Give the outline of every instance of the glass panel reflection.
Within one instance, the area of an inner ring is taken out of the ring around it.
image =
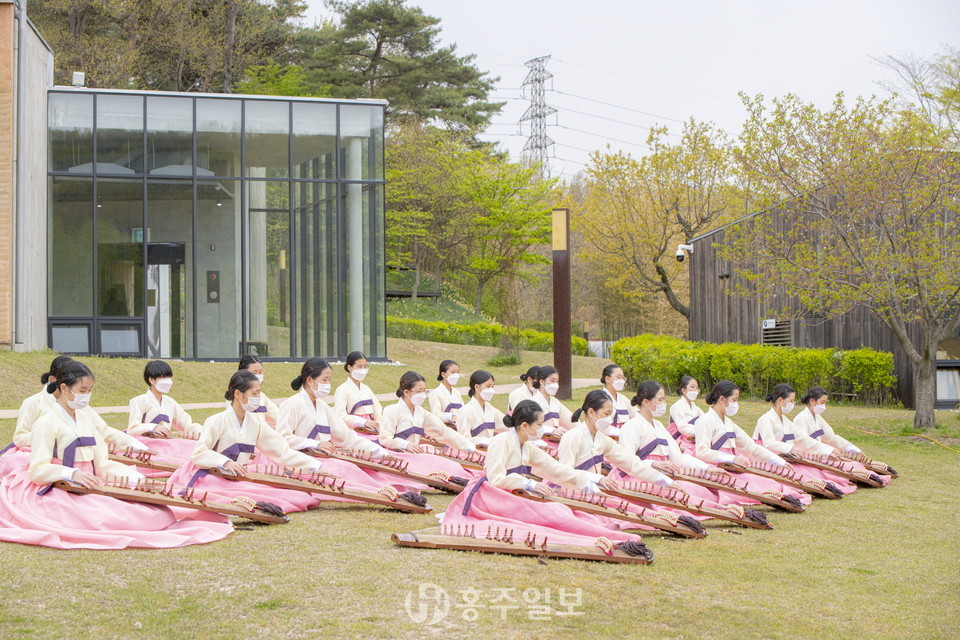
[[[340,124],[341,146],[343,154],[343,163],[342,178],[346,180],[382,180],[384,176],[383,161],[383,108],[378,106],[352,105],[341,105],[340,110]]]
[[[113,317],[138,317],[143,315],[143,217],[142,182],[138,180],[99,180],[97,186],[96,220],[97,229],[98,315]]]
[[[75,324],[73,325],[55,325],[51,327],[51,348],[56,351],[67,354],[85,354],[90,353],[90,333],[89,326],[84,324]]]
[[[193,176],[193,100],[189,98],[155,97],[147,97],[147,139],[148,173],[155,176]],[[203,175],[206,170],[202,170],[199,175]]]
[[[239,357],[241,338],[241,210],[239,181],[205,180],[198,182],[197,201],[197,244],[196,257],[199,289],[196,302],[197,310],[198,343],[196,356],[202,358]]]
[[[293,163],[294,177],[299,178],[336,180],[336,105],[332,104],[293,102]]]
[[[347,253],[347,265],[345,281],[346,293],[346,323],[348,339],[348,350],[361,350],[371,357],[383,357],[385,353],[385,340],[383,336],[384,310],[384,263],[382,234],[383,206],[383,187],[378,185],[349,184],[344,186],[347,233],[346,246],[351,248]]]
[[[241,131],[241,120],[242,104],[241,100],[221,99],[196,99],[197,139],[197,163],[199,168],[210,171],[210,175],[232,177],[240,177]]]
[[[93,231],[94,227],[93,184],[92,179],[54,176],[49,178],[48,259],[48,314],[53,317],[92,316],[94,311],[93,297],[94,293],[94,250]]]
[[[246,175],[250,177],[286,178],[290,175],[289,166],[290,138],[290,103],[280,101],[254,101],[245,102],[245,161],[247,169]]]
[[[338,305],[337,218],[336,185],[328,183],[302,182],[294,184],[294,235],[296,239],[296,256],[293,267],[296,277],[296,356],[303,357],[339,355],[338,334]]]
[[[247,316],[247,352],[274,357],[290,357],[290,300],[291,294],[289,266],[290,249],[289,244],[289,181],[248,181],[247,186],[246,254],[246,271],[248,294],[246,302]]]
[[[140,96],[122,95],[101,95],[97,96],[96,104],[97,114],[97,165],[96,169],[98,174],[109,175],[124,175],[142,173],[144,168],[143,147],[143,138],[144,98]]]
[[[48,96],[48,118],[49,170],[54,171],[70,171],[76,173],[92,173],[93,135],[93,96],[89,94],[67,94],[50,92]]]

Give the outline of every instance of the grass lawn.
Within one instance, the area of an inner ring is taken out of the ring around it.
[[[400,548],[390,543],[389,533],[433,526],[432,515],[409,515],[356,506],[332,505],[294,516],[288,525],[264,526],[245,524],[225,541],[187,549],[119,552],[67,551],[0,543],[0,638],[297,638],[328,637],[473,639],[478,638],[854,638],[858,640],[960,638],[960,555],[956,552],[960,483],[958,454],[917,438],[868,436],[844,428],[844,424],[882,433],[900,433],[912,423],[910,411],[832,405],[824,417],[843,435],[903,474],[888,489],[862,489],[840,501],[816,500],[806,514],[767,513],[776,530],[760,531],[709,524],[705,540],[683,540],[654,534],[643,536],[656,555],[654,564],[645,567]],[[439,359],[453,355],[470,372],[495,351],[487,348],[390,341],[390,355],[426,375],[433,372]],[[97,405],[121,404],[138,391],[142,362],[85,358],[100,376],[93,396]],[[33,380],[50,361],[50,355],[22,354],[0,353],[1,407],[12,408],[38,385]],[[216,401],[232,365],[177,362],[175,395],[181,402]],[[404,603],[423,584],[439,585],[449,593],[452,609],[441,622],[428,626],[412,621]],[[559,589],[583,591],[577,615],[531,620],[528,602],[549,589],[555,602]],[[271,364],[266,367],[268,393],[281,398],[298,365]],[[959,449],[960,425],[955,412],[939,412],[939,428],[929,433]],[[377,367],[370,374],[374,390],[387,391],[405,368]],[[749,432],[766,406],[744,401],[737,422]],[[578,357],[575,376],[595,377],[604,361]],[[481,607],[475,620],[464,621],[462,606],[468,588]],[[430,504],[440,513],[453,497],[430,493]],[[0,443],[9,442],[14,420],[1,420]],[[522,366],[498,371],[498,381],[514,379]],[[106,415],[111,424],[123,423],[123,415]],[[192,412],[200,420],[215,410]],[[530,362],[544,361],[549,354],[537,354]],[[502,614],[497,605],[517,606]]]

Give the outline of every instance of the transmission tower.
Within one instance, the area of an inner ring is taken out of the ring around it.
[[[521,132],[524,121],[530,121],[530,134],[523,150],[530,161],[540,163],[542,175],[549,176],[549,149],[555,142],[546,134],[547,116],[556,113],[556,109],[546,104],[545,99],[546,82],[554,77],[545,67],[551,56],[547,55],[529,60],[525,64],[530,70],[522,85],[522,96],[530,101],[530,105],[520,120]]]

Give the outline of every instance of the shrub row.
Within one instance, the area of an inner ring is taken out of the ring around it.
[[[633,384],[652,378],[675,392],[681,376],[690,375],[697,378],[704,396],[715,382],[724,379],[731,380],[739,386],[743,394],[757,398],[764,398],[776,383],[786,382],[794,387],[800,397],[809,387],[818,385],[835,394],[850,394],[858,401],[877,404],[890,401],[895,383],[893,354],[866,348],[844,351],[833,349],[813,349],[727,343],[719,344],[687,341],[667,336],[643,335],[617,341],[611,348],[611,358],[620,365]]]
[[[387,336],[396,338],[456,344],[465,344],[500,347],[504,327],[497,323],[476,323],[464,324],[401,318],[387,316]],[[522,330],[508,328],[513,333],[522,350],[553,352],[553,334],[526,329]],[[588,349],[586,340],[575,336],[570,339],[573,355],[587,355]]]

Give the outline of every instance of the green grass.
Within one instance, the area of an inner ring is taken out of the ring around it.
[[[958,454],[916,438],[868,436],[842,427],[848,425],[880,433],[898,433],[913,423],[910,411],[832,405],[825,416],[837,430],[874,456],[895,466],[903,475],[884,490],[860,490],[840,501],[817,500],[805,514],[768,513],[775,531],[756,531],[708,523],[708,539],[682,540],[656,535],[643,536],[656,555],[655,564],[644,567],[441,551],[396,548],[388,535],[435,525],[432,515],[408,515],[351,505],[327,505],[278,526],[245,525],[223,542],[177,550],[67,551],[0,543],[0,638],[278,638],[329,637],[474,639],[479,638],[812,638],[890,640],[958,637],[957,621],[960,617],[960,557],[956,551],[960,480]],[[499,589],[583,589],[582,615],[529,621],[525,605],[502,620],[498,611],[483,609],[475,622],[464,622],[456,608],[437,626],[414,624],[403,609],[406,596],[424,582],[443,586],[454,601],[463,601],[458,592],[472,587],[480,592],[479,603],[488,605]],[[455,354],[467,370],[489,358],[490,349],[391,341],[390,354],[426,374],[444,353]],[[216,395],[216,384],[200,384],[205,372],[216,379],[227,369],[216,363],[178,363],[178,377],[191,379],[204,400]],[[137,371],[142,363],[98,362],[102,394],[107,395],[105,381],[124,381],[123,370]],[[943,427],[929,433],[950,443],[958,436],[956,413],[938,412]],[[749,432],[766,406],[744,401],[737,422]],[[575,365],[577,377],[594,377],[602,361],[583,358]],[[5,392],[16,368],[0,353]],[[438,513],[453,499],[447,495],[429,494],[430,503]],[[378,391],[401,370],[379,379],[381,366],[370,374]],[[268,387],[289,365],[267,365]],[[35,362],[11,353],[32,381]],[[0,442],[9,441],[14,421],[0,420]],[[199,420],[214,411],[193,412]]]

